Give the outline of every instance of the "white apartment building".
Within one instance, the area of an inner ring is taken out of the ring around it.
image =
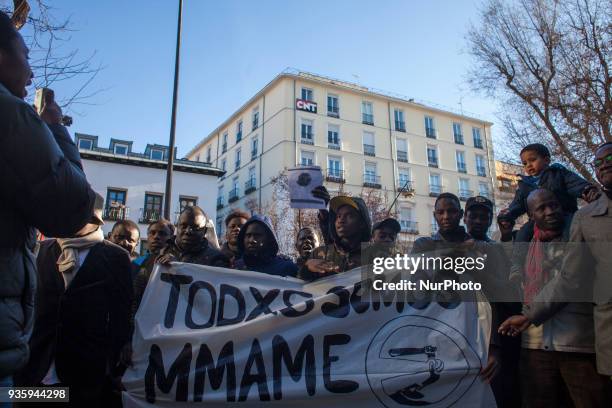
[[[109,148],[98,148],[98,136],[75,133],[75,141],[78,146],[86,176],[93,189],[105,198],[105,207],[103,217],[105,221],[103,228],[105,235],[110,231],[115,222],[121,219],[130,219],[139,225],[141,236],[141,243],[146,241],[148,224],[163,217],[164,198],[168,153],[168,146],[158,145],[147,145],[144,153],[132,152],[132,142],[123,140],[111,139]],[[199,205],[212,219],[216,217],[215,199],[217,190],[218,178],[223,172],[205,163],[183,160],[174,160],[173,185],[171,203],[172,222],[175,222],[178,215],[186,205]]]
[[[308,73],[285,71],[276,77],[214,130],[186,155],[191,160],[206,162],[227,172],[218,181],[217,191],[218,229],[223,227],[221,220],[233,208],[261,208],[273,198],[271,180],[285,169],[300,165],[319,165],[324,173],[326,186],[332,196],[339,192],[360,196],[370,189],[379,191],[389,205],[401,190],[396,204],[405,240],[431,234],[436,228],[432,213],[435,196],[445,191],[455,193],[463,200],[478,194],[493,198],[495,171],[491,138],[492,123],[422,104],[410,99],[390,95],[361,86]]]

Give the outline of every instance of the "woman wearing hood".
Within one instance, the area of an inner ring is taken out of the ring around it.
[[[269,219],[258,215],[254,215],[244,224],[240,231],[238,238],[238,245],[242,257],[235,262],[235,269],[244,270],[248,270],[280,276],[287,276],[296,277],[298,268],[291,260],[278,255],[279,247]]]

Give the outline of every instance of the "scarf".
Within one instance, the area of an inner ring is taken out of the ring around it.
[[[531,303],[536,296],[540,291],[549,278],[548,270],[544,270],[542,266],[544,261],[544,243],[552,240],[560,235],[562,231],[547,230],[546,231],[539,229],[536,224],[534,227],[534,235],[529,247],[525,264],[524,302],[527,304]]]
[[[79,250],[90,248],[104,240],[104,235],[100,227],[84,236],[70,238],[56,239],[62,251],[60,256],[57,261],[58,270],[63,274],[66,282],[67,287],[74,276],[74,271],[78,270],[80,267],[78,254]]]

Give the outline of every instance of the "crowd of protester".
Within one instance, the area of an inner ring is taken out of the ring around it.
[[[319,227],[302,227],[295,236],[296,259],[280,254],[277,237],[268,217],[237,210],[226,216],[224,242],[220,246],[210,217],[198,206],[185,207],[175,225],[163,219],[148,225],[145,255],[136,253],[141,234],[137,224],[127,220],[118,221],[106,238],[102,232],[103,199],[88,185],[77,150],[61,122],[61,108],[49,97],[40,116],[24,100],[32,75],[27,61],[28,48],[5,14],[0,13],[0,126],[3,147],[0,151],[0,218],[7,229],[0,237],[0,386],[69,386],[72,406],[120,406],[121,376],[131,364],[134,319],[156,264],[166,265],[181,262],[258,272],[310,282],[366,265],[385,248],[386,254],[392,254],[401,232],[400,222],[390,216],[373,224],[366,203],[360,197],[331,196],[322,185],[312,192],[326,201],[327,209],[318,211]],[[611,141],[596,148],[593,169],[600,186],[592,184],[561,165],[552,163],[548,149],[539,143],[526,146],[519,155],[525,169],[512,204],[495,216],[493,201],[481,196],[470,197],[463,208],[458,197],[445,191],[435,199],[434,216],[439,230],[431,236],[416,239],[410,253],[421,254],[452,247],[461,253],[486,253],[486,267],[480,277],[488,286],[521,296],[522,302],[490,301],[493,317],[489,357],[481,372],[482,380],[491,383],[499,407],[612,407],[612,145]],[[496,220],[501,233],[500,243],[490,239],[488,230]],[[577,293],[592,293],[592,301],[567,302]],[[530,221],[515,232],[515,220],[526,212]],[[36,243],[36,230],[52,238]],[[586,203],[578,210],[578,198]]]

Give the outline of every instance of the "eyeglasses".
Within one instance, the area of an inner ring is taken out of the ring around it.
[[[601,159],[596,159],[592,162],[592,166],[596,169],[600,167],[606,163],[611,163],[612,161],[612,153],[611,153]]]

